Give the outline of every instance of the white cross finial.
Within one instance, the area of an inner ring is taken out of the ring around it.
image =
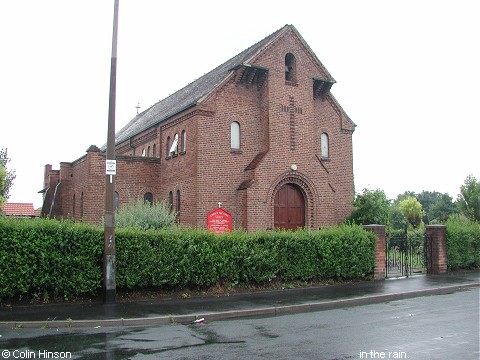
[[[220,208],[222,203],[220,202],[218,202],[218,207]]]

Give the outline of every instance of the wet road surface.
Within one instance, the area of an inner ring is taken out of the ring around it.
[[[59,358],[84,359],[256,359],[352,359],[393,358],[426,359],[479,359],[479,288],[473,288],[444,295],[428,296],[363,306],[258,319],[247,319],[183,325],[179,324],[142,328],[40,329],[0,329],[0,358],[45,358],[50,354]]]
[[[75,304],[64,304],[17,306],[7,309],[0,307],[0,321],[42,321],[46,322],[53,319],[60,320],[122,319],[137,318],[152,318],[158,316],[178,315],[249,309],[291,305],[322,301],[334,301],[340,299],[347,299],[399,293],[421,291],[444,286],[466,284],[479,282],[479,272],[467,272],[460,274],[412,277],[408,279],[381,281],[368,281],[350,284],[333,285],[315,288],[294,289],[279,291],[238,294],[234,294],[230,296],[190,298],[184,299],[164,299],[148,301],[119,303],[106,305],[99,303]]]

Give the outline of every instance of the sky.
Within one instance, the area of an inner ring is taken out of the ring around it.
[[[349,116],[357,125],[353,138],[355,191],[382,189],[390,199],[407,191],[436,191],[449,194],[455,200],[469,173],[480,179],[480,0],[361,0],[295,0],[231,1],[209,0],[197,1],[119,0],[117,71],[116,124],[117,132],[136,115],[138,103],[141,112],[287,24],[293,24],[337,82],[331,91]],[[58,170],[60,162],[72,162],[84,155],[90,145],[106,144],[114,0],[0,0],[0,148],[7,148],[10,161],[7,168],[17,172],[8,202],[33,202],[36,208],[41,207],[44,167],[48,163]]]

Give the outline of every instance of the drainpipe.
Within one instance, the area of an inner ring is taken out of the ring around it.
[[[60,186],[61,182],[59,182],[55,187],[55,188],[52,201],[49,213],[49,218],[51,218],[51,216],[54,206],[58,188]]]

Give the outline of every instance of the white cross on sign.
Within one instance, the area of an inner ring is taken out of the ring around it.
[[[116,175],[116,160],[106,160],[106,175]]]

